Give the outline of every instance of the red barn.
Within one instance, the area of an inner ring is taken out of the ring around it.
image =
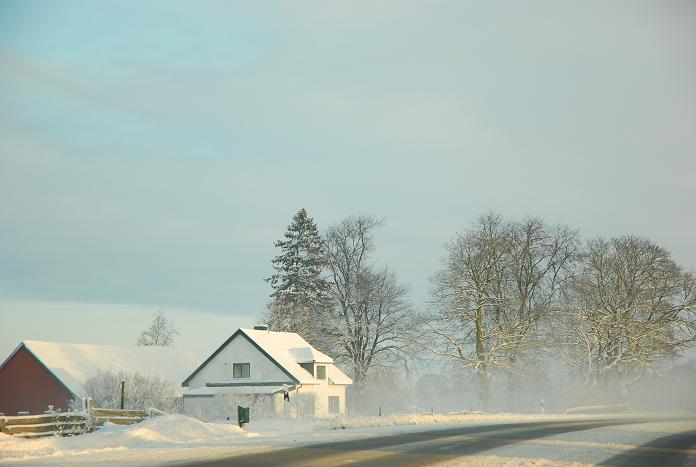
[[[52,405],[63,410],[67,409],[72,399],[76,397],[46,366],[42,364],[30,350],[22,343],[0,367],[0,411],[7,415],[16,415],[20,411],[27,411],[33,414],[42,413],[47,409],[48,405]]]
[[[30,341],[23,341],[0,366],[0,413],[7,415],[16,415],[20,411],[27,411],[31,414],[41,414],[51,405],[62,410],[68,410],[71,400],[86,396],[83,385],[85,381],[99,370],[157,376],[172,382],[178,387],[185,377],[193,371],[202,360],[195,355],[182,349],[170,347],[148,347],[110,346]]]

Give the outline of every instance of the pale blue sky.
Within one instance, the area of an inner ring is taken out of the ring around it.
[[[428,278],[437,269],[443,243],[480,213],[493,208],[513,218],[531,214],[579,228],[585,236],[631,233],[649,236],[672,251],[679,263],[696,268],[694,201],[696,197],[696,3],[687,1],[639,2],[397,2],[29,1],[0,0],[0,300],[0,325],[10,325],[17,302],[75,302],[186,310],[246,320],[262,310],[270,289],[262,279],[270,274],[273,245],[297,210],[304,206],[322,228],[352,213],[370,213],[387,219],[377,238],[379,262],[392,266],[411,287],[413,301],[420,306],[427,300]],[[72,314],[65,312],[66,330],[88,312],[89,305]],[[19,339],[49,333],[39,321],[33,330],[19,330]]]

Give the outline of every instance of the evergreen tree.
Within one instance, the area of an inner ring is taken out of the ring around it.
[[[293,218],[283,238],[274,244],[282,253],[271,261],[276,273],[266,280],[274,290],[271,296],[272,300],[268,307],[269,311],[268,324],[271,330],[297,332],[312,341],[312,331],[315,327],[315,315],[325,301],[328,285],[321,275],[325,263],[323,249],[323,241],[313,220],[303,208]]]

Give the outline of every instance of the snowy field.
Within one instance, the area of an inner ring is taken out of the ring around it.
[[[169,465],[194,461],[212,460],[237,454],[260,452],[324,442],[366,438],[423,429],[424,425],[459,424],[465,423],[470,425],[524,421],[587,420],[597,416],[489,414],[434,414],[341,418],[314,421],[308,420],[294,421],[262,420],[249,424],[244,430],[232,423],[204,422],[181,415],[169,415],[151,419],[136,425],[122,426],[107,424],[98,432],[74,437],[52,437],[40,439],[22,439],[0,433],[0,465],[88,465],[117,463],[121,465]],[[496,460],[493,456],[472,456],[466,458],[466,464],[456,465],[531,465],[530,461],[508,457]],[[657,427],[662,431],[681,430],[680,426],[670,422]],[[542,463],[539,458],[533,465],[559,465],[552,462]]]

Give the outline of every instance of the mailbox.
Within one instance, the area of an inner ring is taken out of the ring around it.
[[[242,427],[244,423],[249,423],[250,415],[249,417],[250,411],[249,407],[237,406],[238,412],[238,423],[240,427]]]

